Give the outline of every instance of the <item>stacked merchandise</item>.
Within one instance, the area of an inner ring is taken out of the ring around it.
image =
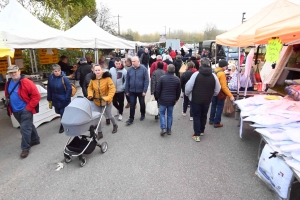
[[[286,198],[288,194],[288,190],[292,177],[293,171],[292,173],[291,167],[296,172],[300,174],[300,101],[295,101],[289,96],[283,98],[278,96],[258,95],[250,98],[234,101],[239,107],[241,111],[241,119],[244,121],[254,122],[251,126],[257,128],[254,130],[263,135],[269,145],[266,145],[260,159],[257,171],[257,175],[279,194],[279,197]],[[268,159],[274,151],[278,152],[274,158]]]

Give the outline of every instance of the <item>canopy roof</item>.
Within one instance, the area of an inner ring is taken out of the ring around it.
[[[272,37],[279,37],[280,40],[284,43],[286,43],[294,41],[298,39],[300,39],[300,13],[299,11],[299,15],[279,22],[274,24],[257,29],[255,33],[255,43],[258,44],[267,44],[269,39]]]
[[[53,48],[57,48],[64,44],[60,41],[60,37],[63,33],[62,31],[52,28],[40,21],[36,18],[27,10],[23,7],[15,0],[10,0],[9,4],[0,12],[0,47],[17,48]]]
[[[105,31],[94,23],[88,16],[85,16],[82,20],[75,25],[73,27],[66,31],[64,35],[68,38],[74,39],[73,40],[73,44],[68,47],[75,48],[97,48],[106,49],[119,48],[134,49],[135,47],[135,42],[125,40],[117,37]]]
[[[0,48],[0,57],[11,56],[9,57],[14,57],[14,49],[4,48]]]
[[[264,8],[258,13],[254,16],[239,26],[231,30],[216,37],[216,43],[228,46],[234,46],[238,47],[247,46],[251,46],[255,44],[255,31],[260,28],[280,22],[299,15],[300,5],[295,4],[290,2],[286,0],[278,0]],[[272,37],[274,36],[269,36]]]

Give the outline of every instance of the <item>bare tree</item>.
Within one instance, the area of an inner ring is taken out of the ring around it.
[[[110,11],[110,8],[106,5],[101,2],[100,5],[100,9],[98,11],[98,16],[96,22],[96,24],[106,31],[114,35],[118,35],[117,34],[116,30],[117,24],[115,20]]]
[[[217,29],[216,25],[212,24],[206,24],[206,28],[203,35],[203,40],[215,40],[217,35],[222,34],[224,31],[225,33],[225,31]]]

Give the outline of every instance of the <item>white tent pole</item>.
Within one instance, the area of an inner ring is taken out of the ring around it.
[[[36,58],[35,51],[36,50],[32,49],[33,54],[34,64],[36,72],[37,74],[38,71]]]
[[[32,73],[34,73],[33,62],[31,49],[28,49],[30,58],[30,62],[32,71]]]
[[[83,56],[84,58],[86,54],[85,53],[85,48],[83,51]]]
[[[11,64],[11,60],[10,56],[7,56],[8,67],[9,67],[13,64]]]

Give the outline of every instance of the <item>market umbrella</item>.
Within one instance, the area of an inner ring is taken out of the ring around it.
[[[9,57],[14,57],[14,49],[4,48],[0,48],[0,57],[11,56]]]
[[[269,40],[273,37],[277,37],[284,43],[286,43],[294,41],[298,39],[300,39],[300,12],[299,15],[279,22],[274,24],[263,27],[256,30],[255,35],[255,43],[258,44],[267,44]]]
[[[248,46],[253,46],[255,43],[255,33],[257,29],[277,23],[291,18],[299,15],[300,5],[292,3],[286,0],[278,0],[262,9],[258,13],[248,20],[239,26],[235,28],[216,37],[216,43],[222,45],[239,47]]]

